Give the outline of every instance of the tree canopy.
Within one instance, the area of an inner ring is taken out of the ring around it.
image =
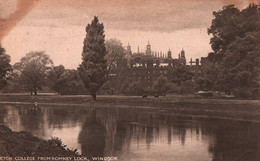
[[[34,91],[34,94],[37,95],[37,90],[40,89],[45,82],[47,78],[47,75],[49,71],[53,65],[53,63],[49,56],[42,51],[38,51],[34,52],[31,52],[27,54],[23,57],[21,58],[20,62],[16,63],[14,66],[14,68],[17,72],[19,74],[20,82],[30,90],[32,95],[32,91]]]
[[[223,10],[218,11],[213,13],[214,17],[211,27],[208,29],[208,33],[212,35],[210,43],[214,52],[213,52],[208,55],[208,59],[217,68],[211,67],[207,69],[208,73],[215,73],[215,76],[213,77],[206,75],[206,77],[215,79],[208,79],[215,85],[212,88],[225,91],[232,91],[240,89],[256,88],[259,84],[259,79],[260,75],[259,71],[260,57],[260,10],[259,6],[251,3],[248,7],[240,11],[240,10],[231,5],[223,7]]]
[[[65,73],[66,71],[64,66],[62,65],[58,65],[60,66],[55,66],[49,71],[48,75],[48,79],[49,83],[48,83],[51,88],[52,89],[58,93],[59,95],[64,85],[65,81],[64,77],[66,73]]]
[[[12,69],[11,65],[10,64],[10,56],[6,54],[6,51],[5,50],[1,45],[0,43],[0,89],[5,86],[7,85],[7,77],[8,71],[9,73]]]
[[[250,4],[247,8],[241,11],[238,9],[233,5],[226,6],[221,10],[217,12],[213,12],[214,19],[212,20],[212,24],[208,30],[208,34],[211,34],[212,36],[210,43],[215,55],[221,55],[226,54],[227,49],[229,44],[230,44],[236,40],[237,38],[241,38],[245,37],[248,32],[256,32],[260,30],[260,11],[259,6],[254,4]],[[221,60],[223,59],[218,59]]]
[[[108,70],[108,74],[110,70],[110,69],[117,65],[119,60],[125,59],[126,57],[126,52],[123,46],[121,41],[117,39],[113,38],[108,40],[105,43],[106,48],[107,52],[106,58],[108,67],[107,66]]]
[[[228,84],[227,86],[231,88],[249,88],[257,86],[257,82],[255,82],[259,79],[260,73],[260,65],[259,67],[260,61],[260,32],[253,32],[255,33],[250,33],[246,34],[246,36],[242,38],[238,38],[227,47],[226,55],[223,59],[222,65],[221,68],[221,72],[219,75],[219,79]]]
[[[79,70],[79,74],[86,88],[88,88],[88,89],[92,96],[93,100],[96,100],[96,93],[105,82],[106,80],[107,66],[107,62],[105,58],[107,52],[106,51],[105,42],[104,27],[102,23],[99,23],[98,17],[95,16],[91,23],[87,25],[86,30],[87,34],[85,40],[84,38],[84,43],[82,55],[82,62],[79,67],[78,70]]]

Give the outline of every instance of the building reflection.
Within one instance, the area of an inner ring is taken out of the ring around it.
[[[5,106],[1,111],[1,123],[6,122],[9,127],[23,128],[41,137],[46,135],[47,131],[52,131],[56,129],[55,134],[66,136],[61,141],[71,143],[65,139],[77,138],[76,143],[74,147],[79,148],[83,156],[117,156],[121,160],[133,157],[140,153],[149,156],[158,151],[166,157],[175,155],[177,156],[183,152],[191,154],[193,160],[208,160],[217,161],[234,160],[238,161],[247,160],[260,160],[260,123],[250,123],[237,121],[203,118],[197,118],[182,116],[177,116],[152,110],[136,109],[99,108],[79,107],[73,109],[69,107],[56,107],[35,109],[28,107]],[[79,127],[77,132],[69,132],[71,126]],[[182,159],[189,160],[188,155]],[[64,134],[66,127],[68,134]],[[48,137],[53,136],[50,132]],[[74,135],[69,137],[66,135]],[[69,148],[71,144],[67,144]]]
[[[193,118],[164,115],[152,112],[137,112],[130,109],[127,113],[123,110],[103,110],[92,111],[89,115],[93,118],[91,124],[89,117],[84,124],[80,137],[83,138],[82,133],[87,138],[94,135],[96,139],[80,139],[86,141],[85,143],[81,142],[82,146],[86,150],[83,155],[87,153],[88,149],[83,146],[86,145],[93,146],[98,143],[92,140],[100,140],[99,150],[95,150],[103,153],[98,156],[128,156],[131,150],[131,146],[135,145],[138,149],[141,143],[141,146],[144,142],[147,150],[151,149],[153,144],[162,144],[164,139],[168,145],[175,144],[175,145],[186,147],[186,139],[189,139],[189,144],[192,142],[201,142],[200,146],[204,144],[207,148],[212,160],[222,161],[223,160],[246,160],[245,156],[248,156],[249,160],[259,159],[259,143],[255,141],[257,137],[260,142],[258,135],[260,132],[249,129],[249,134],[246,133],[246,130],[240,127],[238,135],[235,130],[236,126],[231,123],[229,129],[226,129],[227,125],[226,121],[224,121],[223,125],[219,124],[219,120],[211,122],[211,121],[201,119],[197,120]],[[95,129],[90,130],[94,127],[99,126],[98,131]],[[249,127],[244,125],[241,127]],[[97,155],[97,153],[91,152],[93,153]]]

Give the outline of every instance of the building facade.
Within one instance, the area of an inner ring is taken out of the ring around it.
[[[128,54],[127,60],[122,60],[118,61],[117,67],[114,71],[113,76],[118,77],[120,76],[123,81],[126,81],[131,84],[133,82],[141,84],[144,89],[148,89],[153,87],[155,80],[156,82],[159,78],[163,78],[167,81],[172,80],[174,76],[172,73],[178,67],[182,66],[186,68],[196,75],[200,72],[201,65],[199,63],[199,59],[196,59],[196,61],[191,60],[189,65],[185,64],[187,62],[184,49],[182,49],[178,55],[178,59],[173,59],[171,49],[165,54],[161,52],[155,52],[151,50],[151,46],[149,42],[147,43],[145,52],[141,52],[137,51],[137,53],[132,53],[130,44],[126,48],[127,56]]]

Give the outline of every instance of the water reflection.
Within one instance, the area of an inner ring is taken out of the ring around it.
[[[218,161],[233,160],[239,161],[246,160],[260,160],[260,127],[259,123],[253,123],[215,119],[201,119],[189,117],[182,117],[150,110],[136,109],[118,109],[114,108],[110,109],[87,107],[60,107],[56,106],[44,107],[37,109],[27,106],[4,106],[0,105],[0,123],[5,124],[14,130],[27,130],[40,137],[49,138],[53,136],[61,138],[63,142],[73,149],[77,149],[84,156],[117,156],[121,160],[145,160],[149,161],[166,160],[193,160],[197,161],[206,160]]]
[[[239,161],[250,160],[259,160],[260,158],[260,132],[259,125],[252,124],[248,123],[242,123],[234,122],[231,124],[227,124],[224,122],[222,122],[218,124],[218,126],[213,128],[212,131],[213,131],[215,135],[215,139],[214,144],[211,144],[209,148],[209,152],[213,153],[213,160],[219,161],[222,160],[235,160]]]
[[[43,113],[40,108],[32,106],[34,107],[24,108],[18,108],[18,112],[20,117],[21,123],[23,126],[25,130],[30,131],[35,131],[39,130],[43,128]]]
[[[102,157],[104,156],[105,142],[106,129],[105,128],[98,120],[97,122],[96,114],[96,110],[95,108],[91,108],[91,109],[87,115],[85,120],[81,131],[79,134],[79,142],[81,145],[82,154],[83,156],[92,157]]]

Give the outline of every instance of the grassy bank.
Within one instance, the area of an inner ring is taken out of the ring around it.
[[[144,108],[153,109],[158,111],[183,115],[187,115],[207,117],[225,118],[232,119],[244,120],[249,121],[260,121],[260,100],[246,100],[224,99],[215,99],[203,98],[192,96],[182,96],[178,95],[155,98],[153,97],[143,98],[139,96],[99,96],[97,102],[92,102],[91,96],[69,96],[47,95],[32,96],[26,95],[0,95],[0,102],[7,104],[26,104],[33,106],[36,101],[38,106],[51,105],[58,105],[63,106],[67,105],[72,106],[84,106],[89,107],[93,106],[100,107],[137,108]]]
[[[6,126],[0,125],[0,156],[11,157],[19,156],[22,157],[34,156],[49,157],[60,157],[58,156],[67,157],[74,157],[79,156],[78,154],[71,150],[65,147],[59,139],[55,138],[53,138],[49,140],[44,140],[36,137],[27,132],[23,131],[19,132],[14,132],[12,131],[8,128]]]

